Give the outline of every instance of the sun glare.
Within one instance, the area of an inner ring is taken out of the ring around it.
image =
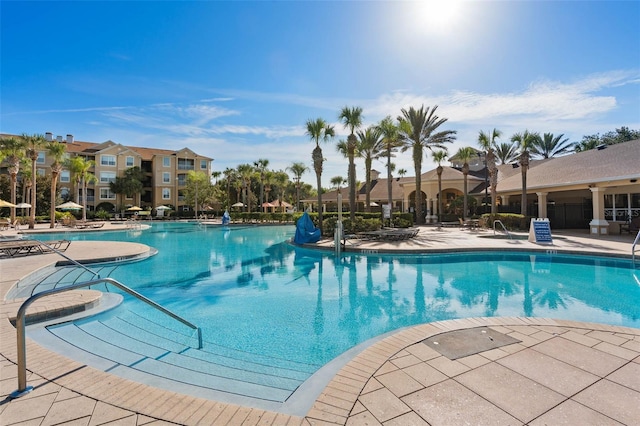
[[[415,3],[415,18],[419,27],[425,32],[436,33],[442,33],[451,30],[451,26],[456,20],[460,12],[462,2],[457,0],[424,0]]]

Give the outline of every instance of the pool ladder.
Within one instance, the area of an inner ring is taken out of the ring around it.
[[[509,238],[510,239],[512,239],[512,236],[501,221],[502,220],[494,220],[493,222],[493,226],[494,236],[496,232],[496,225],[497,223],[500,224],[500,225]]]
[[[640,230],[639,230],[637,235],[636,236],[632,246],[632,263],[635,268],[635,256],[636,246],[640,239]]]

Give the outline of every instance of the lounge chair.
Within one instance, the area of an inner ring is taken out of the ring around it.
[[[632,219],[629,225],[629,232],[633,234],[639,232],[640,230],[640,217],[635,217],[637,218]]]
[[[42,254],[51,253],[57,251],[65,251],[70,245],[70,240],[61,240],[51,241],[44,243],[40,241],[34,240],[18,239],[20,240],[6,241],[0,241],[0,254],[3,254],[9,257],[22,256],[33,254]]]

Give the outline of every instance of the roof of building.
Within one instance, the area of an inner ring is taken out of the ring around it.
[[[632,141],[607,146],[602,149],[595,149],[563,156],[550,158],[544,160],[532,161],[527,172],[527,190],[532,190],[582,184],[594,184],[602,182],[640,178],[640,139]],[[499,168],[497,192],[522,191],[521,170],[510,165],[501,165]]]

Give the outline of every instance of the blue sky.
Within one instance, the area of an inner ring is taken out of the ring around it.
[[[0,133],[73,134],[77,140],[96,142],[111,140],[127,145],[175,149],[186,147],[215,159],[213,169],[219,171],[266,157],[271,169],[284,169],[298,160],[311,167],[304,180],[316,186],[310,155],[314,145],[305,134],[305,121],[321,117],[334,124],[338,134],[333,142],[322,145],[326,160],[322,183],[329,188],[331,176],[347,176],[347,164],[334,147],[347,133],[337,118],[343,106],[362,106],[365,126],[374,124],[387,115],[397,118],[402,108],[438,105],[438,115],[449,119],[442,129],[458,130],[458,140],[448,149],[452,156],[460,146],[477,146],[478,131],[503,130],[503,141],[524,130],[562,134],[576,142],[586,135],[611,131],[622,126],[640,130],[640,1],[478,1],[456,2],[443,2],[359,1],[186,2],[170,1],[113,2],[83,1],[61,2],[1,1]],[[414,173],[409,151],[396,157],[396,166]],[[435,167],[430,158],[424,159],[423,172]],[[358,180],[364,180],[364,166],[358,161]],[[374,162],[374,168],[386,174],[383,162]]]

